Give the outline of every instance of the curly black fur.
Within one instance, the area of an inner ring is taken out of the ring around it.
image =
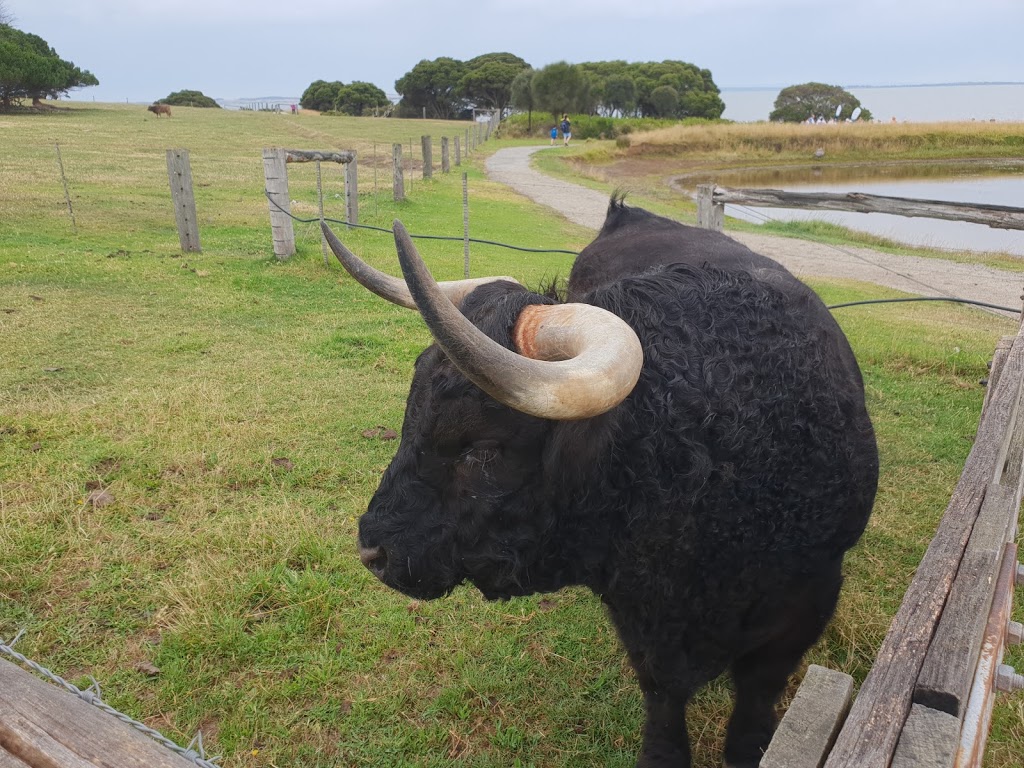
[[[624,205],[616,196],[601,234],[578,258],[569,281],[570,296],[607,309],[629,322],[642,341],[645,359],[640,381],[625,402],[597,419],[556,423],[512,411],[469,383],[434,345],[417,360],[399,450],[360,524],[360,543],[387,553],[378,575],[388,584],[418,598],[439,597],[467,578],[489,598],[503,598],[583,583],[602,597],[635,667],[648,706],[640,766],[689,766],[684,708],[695,690],[728,668],[736,683],[736,705],[728,730],[725,759],[732,765],[755,766],[774,729],[774,704],[806,649],[818,639],[834,609],[840,587],[842,555],[856,542],[868,520],[877,484],[877,452],[857,364],[843,334],[817,297],[779,265],[720,235],[680,225]],[[463,303],[463,313],[495,340],[510,348],[512,327],[524,305],[554,301],[507,282],[477,288]]]

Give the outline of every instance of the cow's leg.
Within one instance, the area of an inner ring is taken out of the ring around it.
[[[789,677],[797,668],[805,652],[817,641],[831,617],[837,601],[842,579],[839,559],[814,578],[812,585],[789,611],[772,640],[737,659],[732,665],[732,675],[735,686],[735,707],[728,726],[724,759],[728,768],[756,768],[771,739],[776,726],[775,706],[785,687]]]
[[[643,744],[636,768],[688,768],[691,764],[689,742],[686,724],[686,710],[689,694],[673,694],[659,687],[651,680],[641,675],[639,679],[645,700],[646,718],[643,731]]]

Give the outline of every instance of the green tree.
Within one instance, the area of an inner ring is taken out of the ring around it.
[[[774,122],[804,122],[812,117],[834,118],[839,108],[839,120],[850,118],[853,111],[861,107],[859,100],[842,87],[810,82],[805,84],[790,86],[781,90],[774,103],[774,108],[768,119]],[[870,112],[862,109],[860,118],[866,120],[872,120]]]
[[[582,68],[562,61],[554,63],[536,71],[532,79],[533,99],[536,108],[549,112],[557,119],[563,114],[577,111],[587,86]]]
[[[97,78],[89,71],[80,69],[72,63],[64,60],[39,36],[21,31],[7,24],[0,24],[0,105],[9,109],[16,101],[28,98],[32,99],[33,105],[39,105],[42,98],[58,98],[73,89],[100,84]]]
[[[690,63],[672,60],[660,62],[648,62],[629,65],[629,72],[636,83],[638,112],[645,116],[659,115],[658,107],[651,98],[655,90],[662,87],[670,87],[677,91],[679,106],[675,116],[680,118],[695,117],[709,119],[718,119],[724,110],[724,103],[708,69],[701,69]]]
[[[341,89],[345,87],[341,81],[332,81],[316,80],[308,86],[300,98],[300,106],[304,109],[320,111],[328,111],[334,109],[339,97]]]
[[[512,85],[519,73],[530,70],[530,65],[519,57],[509,53],[492,53],[479,56],[466,63],[466,71],[459,83],[459,90],[464,98],[478,108],[490,108],[498,110],[502,116],[511,103],[512,95]]]
[[[381,108],[389,106],[390,102],[385,92],[378,87],[368,82],[356,81],[340,89],[334,107],[338,112],[350,115],[359,116],[372,113],[375,108]]]
[[[220,108],[220,105],[213,99],[196,90],[180,90],[182,91],[173,92],[166,98],[160,99],[158,103],[166,104],[176,106],[181,106],[207,108]]]
[[[532,68],[520,72],[511,84],[510,95],[510,103],[514,109],[528,112],[528,121],[527,132],[532,131],[532,113],[534,106],[532,80],[535,72]]]
[[[395,82],[396,91],[402,96],[402,105],[408,111],[421,111],[425,109],[428,116],[441,119],[456,119],[466,106],[465,102],[459,91],[459,84],[466,73],[466,63],[447,57],[442,57],[434,60],[422,60],[409,72]]]
[[[632,78],[627,74],[617,74],[606,78],[604,90],[604,104],[609,114],[624,116],[633,112],[636,107],[636,87]]]
[[[650,102],[657,116],[667,118],[676,116],[678,112],[680,103],[679,94],[673,86],[665,85],[661,85],[654,89],[650,95]]]

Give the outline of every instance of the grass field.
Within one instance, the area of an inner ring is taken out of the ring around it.
[[[642,699],[598,600],[580,589],[489,605],[468,587],[439,602],[419,603],[389,591],[360,566],[355,550],[356,523],[396,447],[378,428],[399,429],[413,360],[430,338],[416,315],[370,297],[333,264],[325,267],[314,225],[297,226],[298,255],[284,263],[273,258],[260,158],[262,146],[359,150],[361,222],[386,226],[397,216],[416,234],[462,235],[460,174],[423,181],[416,172],[405,203],[390,202],[390,144],[465,130],[463,125],[180,109],[162,120],[135,106],[99,106],[43,115],[0,116],[0,639],[27,630],[19,650],[83,687],[95,676],[110,703],[184,744],[198,728],[224,766],[631,766],[639,745]],[[910,304],[845,309],[838,315],[863,367],[884,463],[879,499],[866,535],[847,560],[847,581],[837,618],[808,660],[863,677],[946,504],[971,444],[984,392],[979,383],[997,340],[1015,324],[972,309]],[[491,142],[462,167],[469,174],[471,235],[531,247],[580,249],[593,235],[483,179],[480,160]],[[164,151],[172,146],[190,149],[203,253],[180,254],[168,190]],[[472,246],[472,275],[511,274],[529,285],[567,274],[572,257]],[[729,682],[721,679],[697,696],[690,714],[696,766],[716,766],[729,707]],[[1024,749],[1024,699],[1019,694],[998,704],[986,766],[1019,766]],[[397,270],[389,235],[337,228],[347,244],[381,269]],[[462,245],[421,240],[420,248],[437,277],[462,275]],[[314,169],[289,168],[295,213],[316,216]],[[875,286],[820,282],[813,285],[829,302],[890,295]],[[328,216],[341,217],[340,170],[327,169]],[[55,159],[59,140],[77,224],[73,233]]]

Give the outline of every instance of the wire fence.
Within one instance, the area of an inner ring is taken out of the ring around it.
[[[186,747],[182,747],[146,725],[133,719],[110,706],[103,701],[99,683],[92,677],[92,686],[83,690],[14,650],[13,646],[17,644],[26,632],[21,629],[9,644],[0,639],[0,653],[28,668],[53,683],[144,734],[163,746],[177,753],[200,768],[221,768],[217,763],[221,756],[209,757],[205,755],[202,733],[200,730]]]
[[[1022,309],[954,296],[923,296],[917,297],[873,299],[826,305],[829,310],[865,305],[916,302],[938,302],[957,303],[1010,313],[1020,314]],[[531,253],[552,253],[578,256],[579,252],[567,249],[551,248],[535,248],[476,238],[468,238],[468,242]],[[861,255],[829,243],[818,243],[824,246],[913,282],[930,290],[938,289],[914,277],[865,258]],[[322,221],[352,228],[369,230],[394,235],[393,229],[371,225],[351,224],[343,220],[325,217]],[[451,236],[409,233],[411,238],[418,239],[465,242],[466,238],[459,236]],[[267,194],[269,202],[297,223],[313,224],[321,222],[320,217],[306,219],[298,217],[282,208]],[[761,216],[767,221],[772,221],[771,217],[755,210],[749,213]]]

